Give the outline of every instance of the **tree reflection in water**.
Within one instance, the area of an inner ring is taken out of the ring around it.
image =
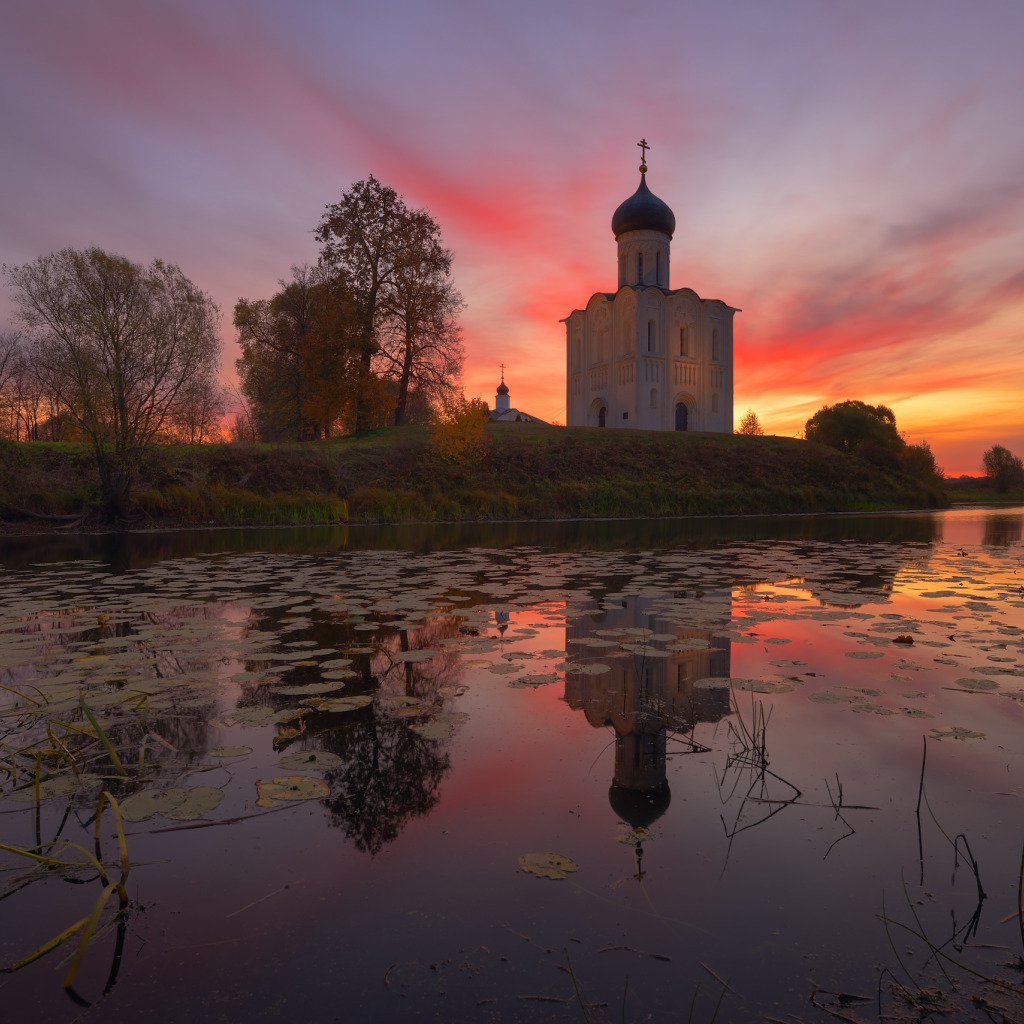
[[[459,635],[459,618],[442,615],[414,628],[381,625],[375,633],[356,631],[356,622],[318,613],[303,631],[302,636],[350,655],[355,676],[345,687],[345,695],[368,694],[374,700],[363,709],[344,713],[312,712],[278,736],[277,749],[323,750],[339,757],[343,763],[323,775],[332,792],[325,800],[332,825],[343,830],[357,848],[374,856],[396,839],[409,819],[428,813],[438,800],[442,781],[451,768],[447,739],[426,738],[409,726],[441,711],[456,690],[461,670],[458,652],[444,649],[442,641]],[[287,694],[272,693],[268,684],[249,690],[240,704],[269,704],[283,708],[295,703]],[[284,611],[275,609],[271,614],[252,618],[252,625],[261,630],[279,630]],[[316,670],[297,665],[286,682],[298,684],[320,678]],[[440,648],[440,652],[425,662],[402,660],[397,654]],[[367,635],[372,635],[372,645],[367,646]]]

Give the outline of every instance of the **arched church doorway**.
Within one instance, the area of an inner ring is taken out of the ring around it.
[[[598,427],[602,428],[606,427],[606,423],[607,413],[606,407],[602,405],[599,410],[598,415]]]
[[[675,407],[675,431],[686,431],[688,428],[688,408],[684,402],[678,402]]]

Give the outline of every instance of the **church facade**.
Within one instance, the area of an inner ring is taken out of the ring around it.
[[[640,164],[641,180],[637,191],[617,208],[611,222],[617,245],[617,291],[595,293],[583,309],[574,310],[566,319],[567,425],[732,433],[733,429],[733,315],[739,311],[720,300],[702,299],[692,288],[670,288],[670,244],[676,227],[673,211],[649,190],[646,181],[647,163]]]

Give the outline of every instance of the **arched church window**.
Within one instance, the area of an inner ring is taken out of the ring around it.
[[[656,254],[656,284],[662,285],[662,254],[659,250]]]
[[[712,345],[711,356],[712,360],[720,360],[719,332],[716,327],[712,332]]]
[[[681,326],[679,332],[679,356],[688,356],[688,345],[687,326]]]
[[[648,321],[647,326],[647,352],[655,352],[655,323],[653,319]]]
[[[578,367],[582,361],[581,348],[581,340],[577,337],[576,344],[576,362]]]
[[[675,409],[675,431],[686,431],[688,422],[688,408],[684,402],[677,402]]]
[[[599,331],[597,339],[597,362],[602,362],[604,359],[604,331]]]
[[[642,285],[644,277],[644,255],[642,251],[637,253],[637,283]]]

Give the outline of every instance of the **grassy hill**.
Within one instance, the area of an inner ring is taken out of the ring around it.
[[[487,452],[469,465],[441,459],[423,427],[389,428],[364,435],[307,444],[168,446],[151,449],[140,474],[133,499],[133,526],[337,522],[387,522],[620,517],[856,511],[934,507],[947,504],[942,491],[823,446],[791,438],[552,427],[530,424],[489,424]],[[37,517],[88,513],[100,501],[93,457],[83,444],[5,444],[0,447],[0,517],[10,530],[19,524],[52,522]]]

